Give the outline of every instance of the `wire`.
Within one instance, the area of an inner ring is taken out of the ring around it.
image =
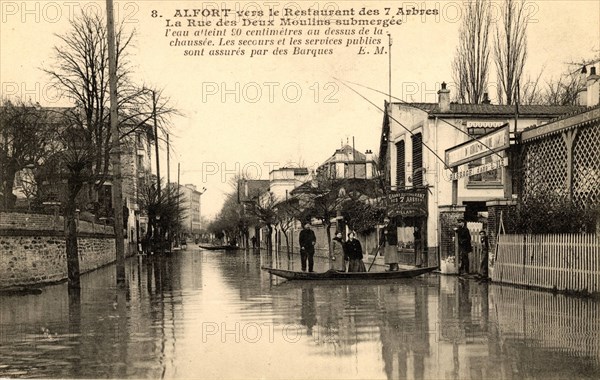
[[[343,82],[347,82],[376,92],[384,95],[388,95],[392,98],[399,101],[401,103],[420,110],[426,113],[431,116],[433,113],[425,109],[417,106],[413,103],[410,103],[391,95],[384,92],[362,84],[350,81],[340,80]],[[465,131],[461,128],[440,117],[437,117],[438,120],[449,125],[457,130],[462,133],[466,135],[472,140],[469,141],[478,141],[481,145],[487,149],[493,154],[497,155],[498,157],[502,158],[504,157],[492,149],[480,140],[474,136]],[[346,86],[350,88],[347,84]],[[449,168],[446,166],[447,170]]]
[[[387,112],[367,98],[351,87],[344,83],[345,81],[338,79],[334,77],[334,79],[340,81],[342,85],[347,87],[376,108],[385,114]],[[423,147],[424,146],[437,158],[443,163],[446,169],[452,169],[447,166],[445,162],[435,151],[430,148],[427,144],[423,143]],[[393,117],[387,113],[389,118],[397,123],[403,128],[412,136],[414,136],[414,133]]]

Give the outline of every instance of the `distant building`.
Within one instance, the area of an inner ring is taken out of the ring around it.
[[[268,189],[273,195],[276,200],[281,201],[285,200],[290,195],[291,191],[310,179],[310,175],[307,168],[279,168],[281,169],[276,169],[270,172],[269,185]]]
[[[202,229],[201,204],[201,197],[205,190],[198,191],[196,186],[192,184],[188,184],[179,186],[182,197],[182,206],[186,209],[182,223],[184,230],[187,231],[190,236],[197,237],[200,233]]]
[[[371,179],[377,176],[377,164],[372,152],[369,150],[364,154],[356,150],[349,145],[345,145],[335,151],[333,155],[320,165],[316,172],[324,174],[329,178],[336,179],[351,178],[366,179]]]

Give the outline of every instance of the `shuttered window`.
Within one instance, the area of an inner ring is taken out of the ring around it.
[[[413,167],[413,186],[423,186],[423,171],[421,170],[423,166],[423,157],[422,135],[423,134],[419,133],[412,136],[412,145]]]
[[[396,169],[396,183],[397,189],[403,189],[405,186],[405,141],[401,141],[396,144],[396,150],[397,154],[396,161],[397,164]]]

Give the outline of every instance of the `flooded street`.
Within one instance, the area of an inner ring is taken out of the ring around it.
[[[415,279],[378,282],[287,282],[273,278],[260,270],[261,265],[299,269],[299,257],[293,262],[256,252],[227,252],[203,251],[191,248],[168,257],[133,257],[127,263],[127,284],[123,289],[115,287],[115,266],[106,267],[82,277],[81,294],[69,294],[65,283],[47,287],[41,295],[0,296],[0,377],[71,378],[231,378],[318,379],[541,378],[598,378],[600,374],[600,303],[592,301],[432,274]],[[316,270],[323,270],[328,263],[316,261]]]

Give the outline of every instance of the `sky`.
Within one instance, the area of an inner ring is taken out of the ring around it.
[[[227,193],[232,191],[229,182],[238,171],[252,178],[268,179],[269,170],[279,167],[304,165],[313,170],[344,143],[354,141],[357,150],[378,152],[382,118],[382,111],[345,86],[340,80],[351,81],[387,93],[389,58],[387,54],[358,54],[355,48],[336,48],[334,54],[316,57],[302,56],[185,57],[181,48],[169,47],[170,38],[165,36],[166,19],[174,15],[176,9],[224,6],[234,9],[268,9],[268,2],[145,1],[115,1],[115,13],[128,30],[136,30],[135,44],[130,52],[135,81],[162,87],[182,116],[171,119],[171,180],[176,181],[178,162],[181,166],[181,183],[208,189],[202,197],[202,215],[209,218],[217,214]],[[314,7],[361,8],[366,5],[374,9],[420,6],[439,10],[439,17],[411,18],[401,25],[387,28],[392,40],[392,95],[406,101],[435,102],[440,83],[451,82],[451,63],[458,39],[461,2],[441,1],[400,2],[396,1],[338,2],[299,1],[295,2],[270,2],[272,7]],[[82,9],[104,10],[105,2],[49,1],[14,1],[0,0],[0,97],[19,96],[37,101],[44,106],[64,105],[50,87],[49,80],[40,69],[52,65],[51,48],[58,43],[57,35],[69,29],[69,20]],[[600,2],[594,0],[574,1],[547,1],[526,2],[531,18],[528,28],[528,49],[527,74],[535,78],[542,69],[544,79],[556,78],[569,67],[565,64],[598,55],[600,36]],[[381,109],[387,96],[365,88],[354,86],[355,90]],[[162,153],[161,174],[166,172],[166,157]]]

